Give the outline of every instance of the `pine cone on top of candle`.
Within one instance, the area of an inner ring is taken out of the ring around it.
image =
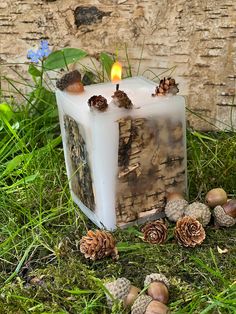
[[[80,252],[84,254],[85,258],[89,258],[93,260],[101,259],[107,256],[111,256],[114,260],[118,258],[118,251],[115,245],[115,241],[113,237],[110,233],[103,230],[96,230],[95,232],[91,230],[87,231],[87,235],[82,237],[80,241]]]
[[[166,224],[162,221],[161,220],[157,220],[157,221],[147,223],[142,229],[141,231],[143,232],[144,236],[144,241],[148,242],[152,244],[161,244],[165,242],[167,238],[167,228]]]
[[[154,94],[151,95],[153,96],[162,96],[168,94],[176,95],[179,91],[178,86],[173,78],[170,77],[166,78],[164,76],[164,79],[161,79],[159,85],[160,86],[157,86]]]
[[[205,231],[201,223],[193,217],[185,216],[177,221],[176,226],[174,232],[175,237],[180,245],[182,245],[186,247],[195,247],[196,245],[200,245],[204,240],[206,236]]]
[[[91,97],[88,101],[88,105],[89,105],[91,109],[94,108],[98,110],[103,112],[104,111],[108,108],[108,104],[106,98],[104,98],[104,97],[100,95],[98,96],[95,95]]]
[[[125,92],[120,90],[116,90],[118,91],[115,91],[113,96],[112,97],[114,101],[114,102],[118,107],[122,107],[128,109],[132,109],[133,105],[131,101]]]

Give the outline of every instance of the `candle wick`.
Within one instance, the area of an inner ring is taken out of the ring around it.
[[[119,84],[116,84],[116,91],[120,90],[119,89]]]

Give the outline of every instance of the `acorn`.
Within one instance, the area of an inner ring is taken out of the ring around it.
[[[165,198],[167,198],[167,202],[170,201],[182,199],[184,199],[184,197],[181,193],[177,192],[169,192],[171,193],[167,193],[167,197]]]
[[[208,206],[202,203],[198,202],[194,202],[186,207],[184,213],[185,216],[189,216],[194,218],[199,221],[202,225],[204,227],[209,224],[211,217],[211,212]]]
[[[118,279],[112,282],[106,283],[105,286],[107,289],[111,294],[115,300],[123,301],[124,307],[127,307],[132,305],[138,296],[138,295],[141,290],[138,288],[132,285],[131,284],[129,280],[125,278],[118,278]],[[113,306],[113,300],[107,293],[106,295],[107,299],[107,303],[110,308]]]
[[[169,287],[169,283],[168,279],[162,274],[154,273],[147,276],[146,277],[144,283],[145,287],[147,284],[148,286],[147,294],[153,299],[162,303],[167,304],[169,300],[169,293],[168,289]]]
[[[170,311],[168,307],[164,304],[158,301],[154,300],[151,302],[150,302],[146,309],[145,314],[166,314],[170,313]]]
[[[130,289],[127,296],[126,297],[124,301],[124,307],[127,307],[132,305],[137,298],[141,290],[141,289],[132,285],[131,284]]]
[[[222,205],[226,203],[227,201],[227,195],[225,191],[221,188],[216,188],[212,189],[206,194],[205,201],[208,206],[213,208],[217,206],[218,205]]]
[[[179,193],[173,192],[174,193],[169,193],[167,196],[167,202],[165,208],[165,214],[169,220],[175,222],[181,218],[183,217],[185,208],[188,206],[188,202],[184,199],[183,195]]]
[[[75,71],[71,71],[65,74],[59,79],[57,80],[56,84],[57,88],[63,91],[64,90],[71,93],[80,93],[84,91],[84,87],[81,81],[81,75],[79,71],[77,70],[73,70]]]
[[[84,92],[84,87],[82,83],[83,82],[76,82],[72,84],[65,88],[66,91],[72,93],[80,93]]]
[[[132,307],[131,308],[131,314],[166,314],[170,313],[169,308],[164,304],[158,301],[154,300],[149,296],[145,295],[140,295],[135,301]]]
[[[226,214],[234,218],[236,218],[236,199],[230,199],[232,200],[228,200],[222,207],[223,207]]]
[[[230,227],[236,224],[236,200],[234,199],[232,199],[225,203],[226,204],[216,206],[213,211],[215,222],[218,226],[226,227]]]

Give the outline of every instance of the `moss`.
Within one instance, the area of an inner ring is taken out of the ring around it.
[[[227,288],[236,276],[236,263],[235,259],[236,251],[235,242],[236,232],[235,228],[223,229],[215,229],[211,226],[207,228],[207,239],[200,248],[188,249],[178,246],[171,236],[167,243],[163,245],[153,245],[142,243],[138,237],[134,237],[134,241],[130,241],[130,249],[120,252],[120,258],[116,263],[109,258],[94,262],[87,260],[76,250],[74,244],[65,256],[53,260],[49,265],[39,268],[36,263],[33,270],[29,272],[25,278],[17,277],[14,282],[7,285],[2,291],[2,303],[0,308],[9,314],[22,308],[23,314],[25,309],[36,306],[42,311],[49,311],[54,314],[63,311],[67,313],[83,313],[84,308],[88,308],[88,313],[109,313],[110,311],[106,309],[104,293],[97,278],[100,278],[102,282],[119,277],[127,277],[135,285],[141,288],[146,275],[155,272],[163,272],[169,279],[171,284],[170,293],[170,302],[175,313],[192,302],[193,297],[199,301],[199,292],[201,291],[202,296],[207,295],[211,296]],[[130,230],[117,233],[117,237],[123,240],[130,234]],[[41,278],[41,285],[33,284],[26,278],[35,278]],[[218,254],[217,246],[229,249],[227,254]],[[169,231],[170,235],[173,231],[173,226]],[[140,243],[140,247],[133,245]],[[205,303],[200,306],[204,308]],[[71,241],[75,241],[72,236]],[[176,303],[180,299],[180,304]]]

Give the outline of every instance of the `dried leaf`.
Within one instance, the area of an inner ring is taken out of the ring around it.
[[[228,253],[228,249],[227,248],[223,249],[222,249],[218,246],[217,245],[217,250],[219,254],[224,254]]]

